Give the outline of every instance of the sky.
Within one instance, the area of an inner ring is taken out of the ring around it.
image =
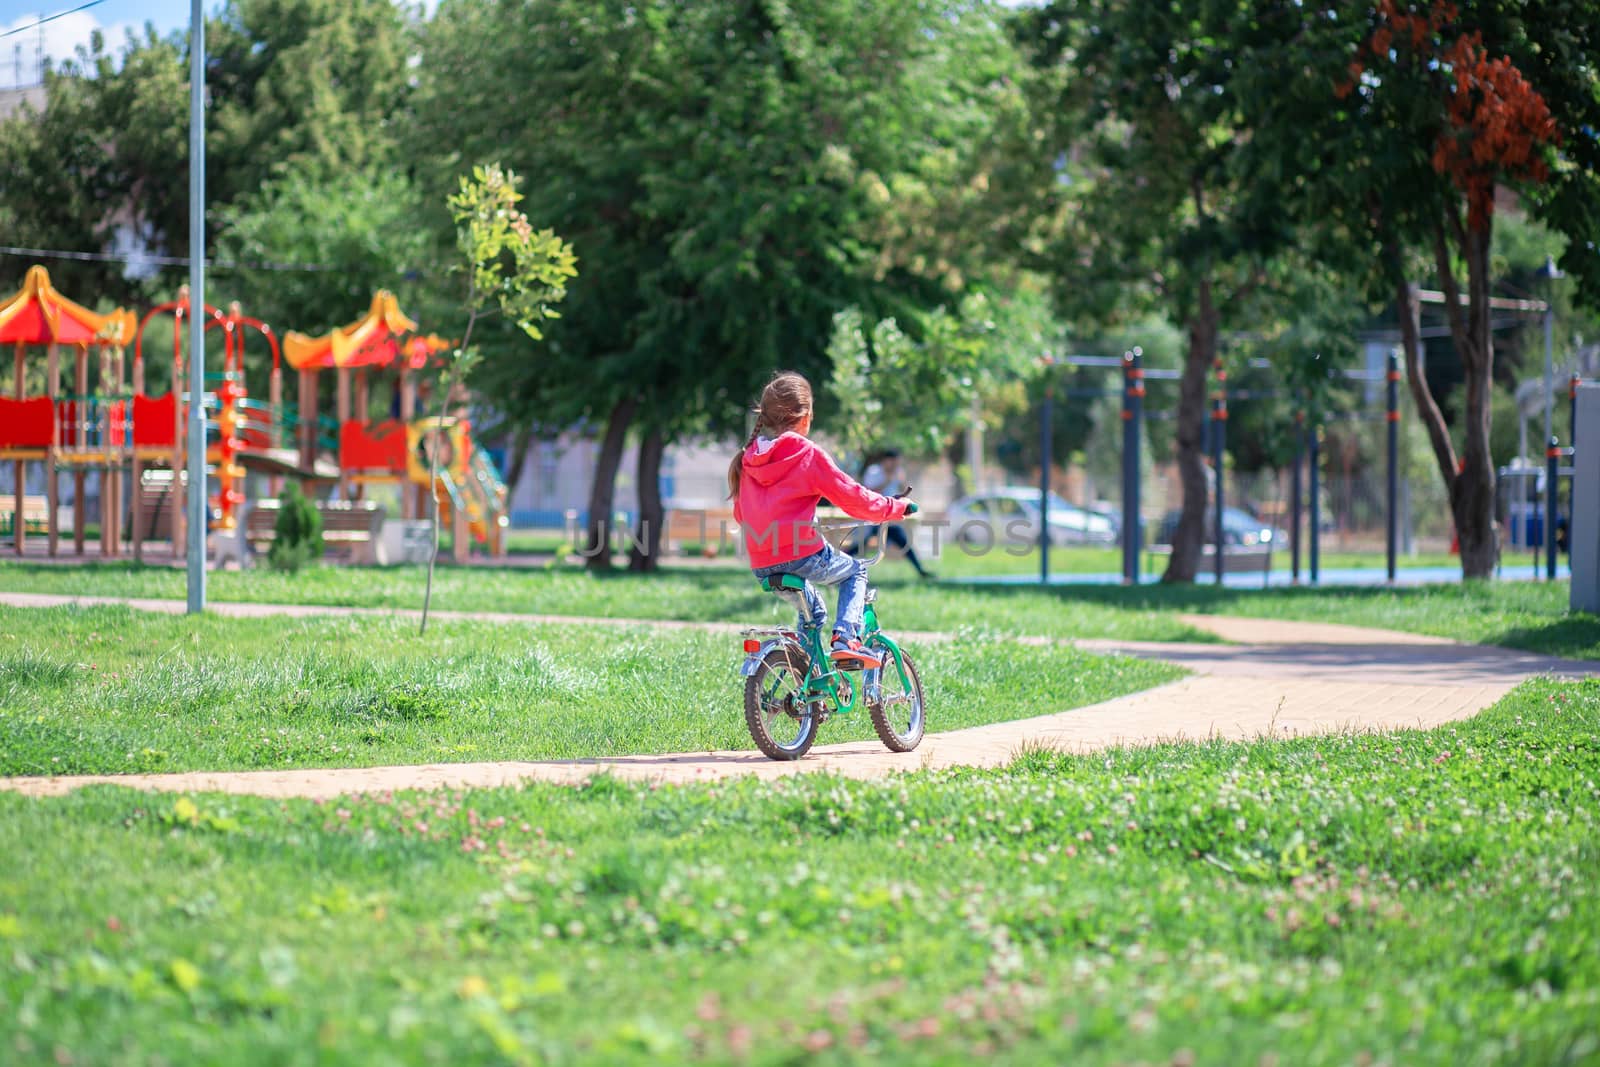
[[[112,51],[118,49],[128,31],[140,29],[147,20],[163,33],[187,26],[191,0],[104,0],[95,6],[49,22],[39,28],[0,38],[0,87],[16,86],[20,72],[22,85],[37,82],[37,56],[42,42],[44,55],[55,61],[71,57],[79,44],[87,44],[94,29],[102,30]],[[30,26],[41,18],[78,7],[84,0],[0,0],[0,34]],[[207,10],[216,5],[208,1]]]
[[[71,12],[38,28],[0,38],[0,88],[38,82],[38,55],[42,41],[44,55],[56,61],[73,56],[77,45],[87,44],[95,29],[103,31],[110,51],[117,52],[129,30],[140,30],[149,21],[161,34],[189,28],[192,0],[103,0],[84,11],[72,11],[88,0],[0,0],[0,34],[28,27],[45,16]],[[212,15],[221,5],[221,0],[202,0],[205,11]],[[424,9],[431,10],[433,0],[424,0]]]

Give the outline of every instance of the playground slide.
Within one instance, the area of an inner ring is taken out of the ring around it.
[[[508,492],[497,470],[485,451],[474,442],[465,474],[446,468],[439,471],[436,493],[442,509],[449,508],[449,512],[441,511],[441,522],[449,522],[457,509],[465,516],[469,532],[474,540],[487,545],[492,553],[498,553],[503,532],[508,520]]]

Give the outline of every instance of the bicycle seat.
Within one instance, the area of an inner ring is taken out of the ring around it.
[[[779,593],[786,590],[803,591],[806,587],[807,583],[805,579],[798,575],[789,573],[781,573],[763,577],[760,580],[761,588],[765,591],[773,593]]]

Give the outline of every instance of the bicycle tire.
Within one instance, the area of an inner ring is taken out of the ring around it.
[[[812,746],[816,738],[818,725],[814,707],[795,698],[804,692],[810,667],[809,657],[797,648],[780,646],[769,651],[746,681],[744,702],[747,727],[756,745],[768,758],[779,761],[790,761],[802,758]],[[773,735],[773,723],[786,721],[794,722],[794,737],[786,743]],[[787,690],[781,697],[776,694],[780,685]]]
[[[919,676],[910,655],[902,650],[897,653],[881,642],[869,642],[871,646],[881,651],[885,658],[879,685],[879,698],[868,702],[869,716],[881,742],[891,751],[900,753],[913,751],[925,735],[926,717],[926,704]],[[905,690],[892,661],[897,656],[910,683],[909,693]],[[905,716],[905,728],[901,729],[896,722],[901,716],[893,710],[903,707],[908,702],[912,708]],[[892,701],[891,687],[909,696],[909,701]]]

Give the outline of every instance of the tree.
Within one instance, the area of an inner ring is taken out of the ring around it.
[[[535,214],[560,220],[589,263],[549,339],[557,370],[500,382],[523,407],[605,428],[587,520],[590,564],[606,566],[614,476],[630,427],[641,432],[642,530],[659,531],[658,460],[665,442],[685,433],[741,434],[747,404],[773,370],[789,366],[821,382],[833,313],[855,305],[873,318],[898,317],[945,302],[960,265],[908,254],[885,221],[911,193],[906,177],[937,186],[960,167],[934,168],[927,160],[973,141],[987,120],[988,77],[1008,52],[987,6],[962,3],[895,5],[853,0],[650,2],[621,7],[568,0],[444,2],[425,35],[416,134],[424,144],[454,144],[461,160],[501,151],[540,181],[528,191]],[[653,531],[633,563],[654,566]]]
[[[397,160],[395,124],[406,100],[408,35],[403,9],[391,0],[229,0],[207,26],[208,84],[211,101],[208,122],[208,193],[213,203],[235,201],[258,190],[267,180],[292,171],[322,175],[392,164]]]
[[[550,229],[535,230],[526,214],[516,206],[522,200],[516,175],[495,164],[476,168],[470,176],[461,176],[457,192],[447,201],[456,229],[457,249],[466,265],[467,289],[462,306],[466,319],[460,343],[448,356],[437,394],[439,398],[429,445],[429,492],[433,534],[419,634],[425,634],[434,568],[439,542],[437,463],[447,410],[474,363],[482,356],[472,347],[473,330],[481,318],[499,314],[534,341],[542,338],[544,323],[559,317],[553,306],[564,298],[568,279],[576,275],[576,258],[570,246]]]
[[[97,33],[75,59],[45,76],[46,104],[38,114],[25,108],[0,124],[0,154],[9,164],[0,175],[0,214],[15,221],[6,231],[12,243],[90,253],[117,252],[119,242],[144,246],[157,255],[183,255],[188,241],[188,34],[159,35],[148,25],[113,48]],[[207,25],[207,198],[210,211],[256,194],[270,178],[289,174],[313,184],[327,177],[395,163],[394,121],[405,100],[407,29],[404,16],[391,0],[230,0]],[[181,280],[183,267],[64,260],[54,274],[69,291],[99,293],[120,303],[173,291]],[[26,262],[0,263],[0,288],[19,280]]]
[[[351,170],[323,176],[292,170],[216,213],[218,258],[247,265],[221,271],[223,285],[249,313],[279,328],[317,333],[353,319],[379,289],[393,290],[415,317],[419,304],[447,282],[440,272],[425,270],[433,258],[434,235],[418,225],[419,199],[404,174],[382,170]],[[274,265],[302,265],[312,269],[276,269]]]
[[[1239,173],[1239,149],[1248,138],[1231,85],[1239,70],[1231,40],[1216,33],[1204,15],[1225,23],[1250,17],[1246,3],[1148,5],[1127,0],[1059,0],[1019,21],[1019,33],[1041,75],[1036,88],[1041,142],[1033,151],[1055,164],[1042,181],[1035,210],[1040,267],[1053,273],[1064,314],[1104,324],[1158,306],[1187,334],[1176,426],[1176,456],[1184,501],[1164,582],[1192,582],[1200,563],[1208,487],[1201,442],[1208,383],[1224,329],[1256,319],[1250,300],[1274,277],[1273,259],[1290,237],[1280,218]]]
[[[1021,361],[1038,355],[1007,344],[1013,333],[997,321],[996,308],[982,292],[973,292],[962,301],[957,313],[941,307],[915,321],[917,337],[905,332],[894,318],[881,320],[868,327],[860,311],[852,308],[836,314],[828,351],[832,369],[827,381],[827,396],[834,408],[835,435],[848,452],[861,457],[880,447],[895,446],[912,458],[929,458],[942,454],[970,423],[973,401],[982,402],[1002,379],[1017,373]]]
[[[912,459],[946,458],[955,472],[954,496],[965,495],[972,472],[965,470],[965,436],[977,418],[985,425],[1001,425],[1026,399],[1027,381],[1036,375],[1040,355],[1058,348],[1062,330],[1049,312],[1047,300],[1037,280],[1018,273],[1009,288],[992,299],[984,290],[972,289],[954,312],[943,306],[909,320],[907,331],[893,318],[868,325],[858,308],[836,314],[828,351],[832,369],[819,399],[830,435],[839,441],[847,456],[861,460],[880,448],[895,447]]]
[[[1493,513],[1495,474],[1489,445],[1494,352],[1490,304],[1493,284],[1490,251],[1499,188],[1527,190],[1546,221],[1578,237],[1600,217],[1600,188],[1592,174],[1599,150],[1589,132],[1600,119],[1600,98],[1582,58],[1600,39],[1600,10],[1592,3],[1393,3],[1339,3],[1280,10],[1254,24],[1240,94],[1252,122],[1251,169],[1280,189],[1287,209],[1316,224],[1331,255],[1366,255],[1364,275],[1375,293],[1386,289],[1397,308],[1410,392],[1431,442],[1439,475],[1447,490],[1466,577],[1489,577],[1499,555]],[[1460,452],[1420,365],[1422,344],[1414,254],[1427,255],[1465,378]],[[1600,281],[1593,243],[1574,241],[1564,258],[1576,273]],[[1263,72],[1252,60],[1277,58],[1278,76]]]
[[[130,41],[120,57],[109,50],[98,31],[75,59],[45,74],[45,103],[39,112],[25,106],[0,123],[0,212],[8,216],[7,244],[98,253],[113,250],[121,224],[135,237],[159,250],[178,245],[187,235],[187,91],[180,46],[149,29]],[[122,263],[64,259],[50,264],[57,286],[81,299],[99,297],[111,302],[128,303],[141,294],[140,273]],[[23,258],[0,259],[0,291],[16,288],[30,263]]]

